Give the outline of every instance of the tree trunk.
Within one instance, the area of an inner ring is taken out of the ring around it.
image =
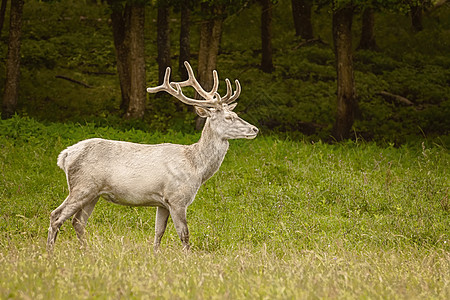
[[[200,44],[199,48],[198,69],[198,80],[199,82],[205,90],[210,90],[213,85],[213,80],[212,71],[216,69],[217,63],[217,58],[221,39],[223,19],[219,17],[215,18],[202,21],[200,31]]]
[[[363,10],[362,19],[362,26],[360,43],[359,44],[358,49],[377,50],[378,50],[378,46],[376,44],[374,33],[375,18],[374,17],[374,9],[370,7],[368,7]]]
[[[271,24],[272,22],[272,5],[271,0],[259,0],[262,6],[261,19],[261,35],[262,49],[261,68],[263,72],[267,73],[271,73],[274,69],[273,61],[272,56],[272,42],[271,44],[272,32]]]
[[[333,12],[333,35],[334,41],[337,76],[337,114],[335,123],[332,132],[332,136],[338,141],[349,138],[351,129],[354,121],[354,117],[357,107],[356,96],[354,82],[353,70],[352,37],[351,32],[353,13],[353,6],[346,6]]]
[[[166,68],[171,67],[170,50],[170,34],[169,21],[170,11],[169,6],[165,5],[161,0],[158,5],[157,16],[157,46],[158,54],[157,58],[158,66],[158,74],[159,84],[163,83]]]
[[[191,12],[188,6],[185,2],[182,2],[181,12],[180,41],[179,67],[179,71],[182,80],[186,80],[188,77],[187,71],[184,65],[184,61],[190,61],[190,16]]]
[[[124,6],[112,0],[108,0],[111,10],[111,16],[113,36],[114,43],[116,52],[117,68],[122,99],[120,108],[124,115],[128,108],[130,102],[131,86],[129,55],[130,50],[129,47],[129,27],[131,8],[128,4]]]
[[[413,4],[410,9],[411,15],[411,17],[412,27],[415,32],[419,32],[423,30],[422,17],[422,11],[423,13],[422,5],[419,3],[415,4]]]
[[[124,7],[120,1],[108,0],[111,10],[111,14],[113,37],[116,51],[117,67],[119,77],[122,99],[120,107],[124,114],[124,117],[130,119],[142,118],[144,114],[145,110],[146,91],[145,86],[145,62],[144,37],[145,5],[137,2],[126,3]]]
[[[295,31],[296,29],[296,35],[306,40],[313,39],[313,30],[311,21],[312,1],[310,0],[292,0],[292,9]]]
[[[5,16],[7,3],[7,0],[2,0],[0,8],[0,37],[3,28]]]
[[[6,81],[3,96],[2,111],[1,118],[6,119],[12,117],[16,110],[19,90],[20,72],[20,54],[21,40],[22,16],[24,1],[22,0],[11,0],[10,17],[10,22],[9,37],[8,50],[6,62]]]
[[[145,58],[144,28],[145,20],[145,4],[137,2],[132,2],[131,6],[130,29],[129,28],[130,36],[130,73],[131,83],[130,87],[131,91],[130,98],[130,102],[124,118],[131,119],[139,119],[143,118],[145,112],[146,92]]]
[[[200,41],[198,63],[198,81],[205,90],[209,91],[213,85],[213,70],[215,70],[217,66],[217,58],[221,39],[222,31],[223,18],[217,14],[214,14],[207,4],[202,4],[202,15],[207,16],[212,16],[211,18],[203,20],[200,27]],[[204,120],[199,118],[197,121],[196,128],[199,129],[203,126]],[[195,98],[201,98],[197,94]]]

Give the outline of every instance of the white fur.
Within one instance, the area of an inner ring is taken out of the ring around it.
[[[57,164],[66,174],[70,194],[63,203],[51,213],[51,218],[47,244],[50,249],[53,247],[58,231],[63,222],[74,215],[73,224],[79,239],[84,242],[84,230],[87,220],[100,196],[106,200],[119,204],[133,206],[158,206],[155,230],[155,247],[158,247],[167,223],[168,215],[172,217],[177,232],[185,248],[189,248],[189,236],[186,218],[186,209],[193,201],[200,186],[218,170],[228,149],[228,139],[239,138],[255,138],[259,129],[239,118],[227,105],[220,108],[198,108],[198,113],[208,117],[200,139],[197,143],[190,145],[164,144],[150,145],[108,140],[97,138],[84,140],[63,150],[58,157]]]

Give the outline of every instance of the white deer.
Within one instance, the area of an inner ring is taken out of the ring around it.
[[[239,81],[236,79],[236,91],[232,94],[231,82],[226,78],[227,92],[223,98],[217,93],[218,85],[218,73],[213,70],[214,84],[210,93],[203,89],[196,79],[189,63],[185,62],[189,77],[185,82],[169,82],[170,68],[166,69],[163,85],[146,89],[150,93],[165,91],[186,104],[194,106],[198,115],[207,118],[199,141],[191,145],[163,144],[149,145],[95,138],[81,141],[59,153],[57,164],[66,174],[69,191],[69,195],[62,204],[51,213],[47,244],[49,251],[53,248],[59,229],[66,220],[73,216],[72,224],[81,243],[85,245],[84,233],[86,224],[100,196],[106,200],[118,204],[132,206],[157,206],[155,229],[154,248],[158,249],[170,214],[184,249],[189,249],[189,235],[186,217],[186,209],[193,201],[200,186],[218,170],[229,147],[229,139],[245,138],[252,139],[256,137],[258,129],[240,118],[232,111],[237,103],[230,104],[237,99],[241,91]],[[181,88],[192,86],[204,100],[191,99],[184,95]]]

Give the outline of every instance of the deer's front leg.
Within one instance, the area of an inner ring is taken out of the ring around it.
[[[183,207],[182,208],[172,209],[170,210],[170,214],[174,224],[176,230],[178,235],[181,240],[183,247],[184,250],[189,250],[190,246],[189,245],[189,234],[186,217],[186,209],[187,208]]]
[[[169,215],[169,210],[165,208],[162,207],[158,207],[157,209],[155,225],[155,231],[154,248],[156,252],[158,250],[160,245],[161,239],[165,231]]]

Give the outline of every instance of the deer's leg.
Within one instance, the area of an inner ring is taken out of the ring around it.
[[[64,209],[67,202],[70,198],[70,194],[61,205],[57,208],[51,212],[50,219],[50,225],[48,230],[47,249],[51,250],[56,239],[59,229],[62,224],[63,223],[57,224],[55,224],[57,219],[59,219],[61,214]]]
[[[83,207],[77,212],[75,214],[72,221],[72,224],[76,232],[78,238],[82,246],[86,246],[85,233],[85,228],[87,221],[93,210],[98,200],[98,198],[97,198],[87,204]]]
[[[48,250],[52,250],[54,244],[58,233],[59,229],[64,222],[78,211],[84,206],[94,200],[98,196],[87,190],[79,191],[71,191],[68,196],[62,204],[51,213],[50,218],[50,224],[48,232],[47,246]]]
[[[183,247],[184,250],[189,250],[190,246],[189,245],[189,234],[186,217],[186,208],[182,207],[184,208],[176,209],[172,209],[170,210],[170,214],[175,226],[178,235],[181,240]]]
[[[159,249],[159,247],[161,240],[166,228],[169,215],[169,210],[165,208],[161,207],[158,207],[157,209],[155,225],[155,232],[154,247],[155,251]]]

